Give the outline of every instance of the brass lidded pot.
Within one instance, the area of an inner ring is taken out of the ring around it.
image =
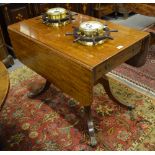
[[[56,20],[60,20],[66,18],[67,14],[67,10],[63,8],[59,7],[55,7],[57,8],[52,8],[48,10],[47,11],[46,13],[49,19]]]
[[[104,25],[100,22],[96,21],[85,21],[87,22],[82,22],[79,27],[79,32],[80,30],[81,35],[84,35],[88,37],[99,36],[104,34],[104,30],[102,29],[104,29]]]

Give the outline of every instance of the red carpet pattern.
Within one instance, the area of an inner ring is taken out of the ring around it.
[[[146,63],[141,67],[136,68],[126,64],[125,63],[121,65],[112,71],[113,73],[123,77],[128,80],[134,82],[134,83],[143,87],[154,92],[155,92],[155,46],[152,46],[149,51],[149,52]]]
[[[81,108],[76,101],[60,91],[59,89],[52,85],[48,91],[36,99],[29,99],[26,94],[28,93],[27,84],[34,82],[41,83],[45,80],[40,76],[29,70],[28,68],[24,67],[10,74],[11,82],[11,87],[6,101],[0,114],[0,143],[3,150],[155,150],[155,138],[151,134],[155,133],[154,127],[155,119],[154,113],[155,111],[155,105],[154,107],[155,100],[139,93],[111,78],[110,81],[111,87],[117,96],[124,99],[124,102],[135,104],[136,108],[133,112],[136,120],[130,120],[130,112],[125,108],[115,103],[109,99],[102,86],[98,84],[98,85],[94,87],[94,101],[92,105],[92,111],[95,124],[96,134],[98,141],[98,145],[94,148],[89,145],[89,137],[87,133],[87,129],[83,118],[81,118]],[[44,98],[51,98],[50,103],[44,103]]]

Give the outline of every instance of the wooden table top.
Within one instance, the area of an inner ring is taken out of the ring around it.
[[[113,32],[112,36],[115,40],[108,40],[101,45],[91,46],[85,46],[78,43],[73,43],[73,36],[65,36],[66,32],[72,32],[73,30],[72,26],[79,27],[80,23],[85,21],[92,20],[100,20],[89,16],[78,14],[75,19],[72,23],[62,27],[49,27],[42,23],[40,16],[13,24],[8,27],[8,30],[15,53],[18,59],[30,68],[35,71],[46,79],[51,82],[60,89],[64,92],[71,96],[75,99],[80,102],[81,105],[90,105],[93,100],[93,86],[108,72],[122,63],[128,60],[137,54],[145,53],[143,52],[148,50],[143,46],[147,47],[146,40],[149,40],[149,33],[136,30],[129,28],[116,24],[110,22],[106,22],[110,29],[117,29],[119,32]],[[105,21],[101,20],[100,21],[105,24]]]
[[[117,32],[112,32],[111,34],[114,39],[115,40],[107,40],[104,44],[95,46],[85,46],[78,43],[73,43],[73,36],[66,36],[65,33],[68,32],[72,32],[72,26],[79,26],[80,23],[85,21],[92,20],[97,20],[103,22],[101,23],[105,23],[105,21],[94,18],[95,17],[86,16],[79,14],[78,14],[75,19],[72,23],[62,27],[48,27],[47,25],[43,24],[41,18],[37,17],[13,24],[14,25],[9,26],[9,30],[10,30],[25,36],[34,41],[39,42],[42,44],[46,45],[57,52],[58,54],[63,55],[84,66],[90,69],[92,69],[103,62],[117,54],[122,52],[125,49],[138,42],[143,39],[149,35],[149,33],[140,31],[133,29],[109,22],[106,21],[106,23],[110,28],[111,29],[116,29],[119,31]],[[118,48],[121,47],[123,48]]]
[[[8,72],[6,68],[2,62],[0,62],[0,109],[2,105],[8,92],[9,88],[9,77]]]

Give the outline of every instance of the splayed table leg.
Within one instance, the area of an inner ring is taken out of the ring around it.
[[[91,107],[89,106],[85,106],[84,108],[85,114],[87,121],[88,130],[90,138],[90,145],[92,146],[96,146],[97,142],[95,135],[95,132],[94,125],[91,113]]]
[[[133,109],[135,109],[135,106],[131,104],[127,104],[121,103],[114,97],[110,89],[110,87],[108,79],[105,79],[105,76],[103,79],[102,77],[99,81],[100,84],[102,84],[106,92],[111,99],[112,100],[117,103],[120,104],[121,104],[126,107],[127,107],[130,113],[130,116],[131,120],[134,120]]]

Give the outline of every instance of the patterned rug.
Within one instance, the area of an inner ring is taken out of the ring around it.
[[[115,78],[109,76],[110,85],[113,92],[117,98],[124,102],[134,104],[136,105],[136,109],[133,111],[135,120],[130,120],[130,114],[128,110],[109,99],[102,86],[99,84],[94,87],[94,101],[92,105],[92,112],[95,124],[95,127],[98,143],[96,147],[91,147],[89,144],[89,137],[83,120],[80,116],[81,107],[79,107],[78,103],[67,95],[61,92],[59,89],[52,85],[48,91],[36,99],[31,99],[27,98],[28,84],[33,82],[42,83],[45,79],[26,67],[22,67],[11,73],[10,72],[11,87],[6,101],[0,113],[0,138],[1,150],[155,150],[155,99],[134,90]],[[46,104],[42,101],[46,98],[52,98],[52,102]]]
[[[148,53],[146,64],[141,67],[133,67],[124,63],[112,71],[112,73],[113,73],[138,85],[141,86],[146,89],[151,91],[155,93],[155,44],[153,47],[152,45],[149,51],[149,55]]]

